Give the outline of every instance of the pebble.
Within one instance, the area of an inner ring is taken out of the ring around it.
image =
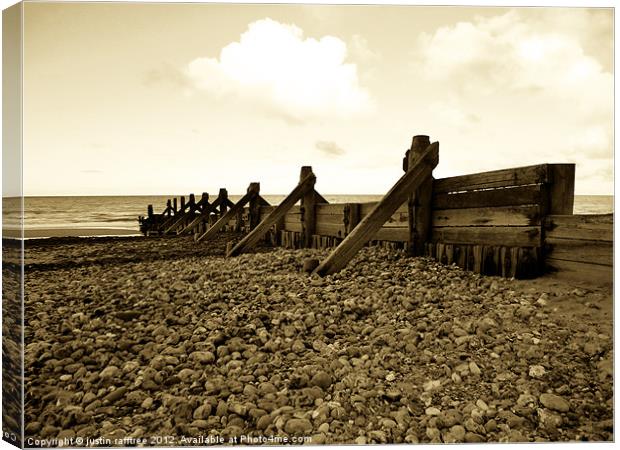
[[[332,378],[327,372],[323,371],[319,371],[312,377],[311,381],[311,385],[320,387],[325,390],[331,386],[332,382]]]
[[[543,366],[539,365],[534,365],[529,367],[529,375],[533,378],[539,379],[543,377],[545,375],[546,371],[546,370]]]
[[[552,410],[562,412],[568,412],[570,409],[570,404],[563,398],[557,395],[548,393],[542,393],[539,398],[540,403],[546,407]]]
[[[312,431],[312,424],[309,420],[305,419],[292,418],[287,421],[284,429],[287,433],[292,434],[307,434]]]

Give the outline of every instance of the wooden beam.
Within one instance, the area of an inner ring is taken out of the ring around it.
[[[312,172],[305,179],[301,181],[285,199],[263,220],[230,251],[227,256],[235,256],[249,250],[255,246],[265,235],[273,225],[276,225],[304,194],[313,189],[316,178]]]
[[[549,198],[549,207],[548,214],[561,214],[568,215],[573,214],[574,198],[575,170],[575,164],[550,164],[549,167],[551,175],[551,182],[548,188]]]
[[[541,204],[542,198],[542,185],[538,184],[508,188],[502,188],[478,191],[472,191],[456,193],[434,193],[432,203],[433,209],[452,209],[469,208],[532,205]]]
[[[477,226],[531,226],[540,225],[541,221],[540,208],[538,205],[529,205],[527,206],[512,206],[456,209],[438,210],[433,211],[433,226],[437,227],[454,226],[458,227]]]
[[[546,183],[550,182],[551,177],[548,163],[547,164],[537,165],[506,169],[492,171],[445,178],[435,180],[434,187],[434,193],[440,193],[457,192],[493,188],[516,186],[534,184]]]
[[[546,217],[544,225],[546,238],[584,239],[588,240],[609,242],[613,242],[613,214],[601,214],[597,215],[552,215]]]
[[[426,149],[409,169],[397,182],[369,214],[363,218],[353,230],[327,258],[313,272],[322,276],[336,273],[346,266],[355,255],[381,228],[383,224],[408,198],[411,192],[417,188],[429,175],[437,164],[439,159],[439,143],[435,142]]]
[[[313,186],[312,190],[309,190],[302,196],[300,210],[301,214],[302,232],[302,245],[305,249],[311,247],[312,243],[312,237],[315,233],[316,227],[316,196],[317,194]],[[302,166],[300,173],[300,182],[313,173],[311,166]]]
[[[147,214],[149,219],[152,220],[154,215],[153,209],[153,205],[149,204],[147,207]]]
[[[458,244],[473,244],[496,245],[512,246],[537,247],[541,247],[541,226],[520,226],[518,227],[434,227],[432,233],[432,241],[436,242]]]
[[[259,183],[250,183],[246,194],[226,212],[220,217],[218,221],[209,228],[204,234],[195,237],[195,242],[205,241],[210,239],[218,233],[231,219],[237,215],[239,211],[242,211],[244,207],[251,199],[257,195],[260,189]]]
[[[177,197],[173,198],[173,212],[176,214],[178,210],[177,203],[177,198],[175,198]]]

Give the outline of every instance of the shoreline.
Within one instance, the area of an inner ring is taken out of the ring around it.
[[[22,230],[24,234],[23,239],[41,239],[61,237],[102,237],[125,236],[143,236],[138,229],[134,230],[121,228],[72,228],[64,227],[62,228],[52,228],[26,229]],[[21,239],[21,230],[17,229],[8,229],[6,228],[2,230],[2,238]]]

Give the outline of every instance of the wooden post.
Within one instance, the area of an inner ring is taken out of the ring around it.
[[[315,233],[316,227],[316,213],[315,202],[316,198],[313,184],[312,190],[308,190],[301,199],[301,207],[300,207],[302,227],[302,247],[308,248],[312,246],[312,237]],[[313,173],[311,166],[302,166],[300,173],[300,182],[305,179]],[[315,176],[313,180],[317,180]]]
[[[416,190],[410,197],[408,203],[409,227],[409,243],[408,250],[409,254],[419,256],[424,255],[424,245],[430,236],[432,223],[431,222],[432,217],[431,210],[433,178],[431,173],[424,179]],[[415,165],[415,163],[430,144],[430,140],[428,136],[422,135],[413,136],[411,147],[406,156],[405,172]]]
[[[147,207],[147,212],[149,220],[152,220],[154,215],[153,209],[153,205],[149,204]]]
[[[195,199],[195,195],[192,193],[190,193],[189,198],[188,207],[191,213],[193,211],[196,205]]]
[[[314,272],[322,276],[335,273],[344,268],[355,255],[377,232],[382,226],[408,198],[432,172],[433,168],[438,164],[439,156],[439,143],[435,142],[429,146],[423,154],[409,167],[407,171],[396,183],[377,205],[359,223],[352,231],[328,257],[325,261],[320,264]]]
[[[551,183],[548,189],[548,214],[563,215],[573,215],[574,197],[575,169],[575,164],[549,164]]]
[[[260,221],[260,213],[261,199],[260,195],[256,195],[251,198],[249,202],[249,209],[248,213],[249,217],[249,223],[248,225],[249,231],[253,230],[257,226]],[[260,184],[256,183],[258,186],[258,193],[260,190]]]
[[[177,197],[173,198],[173,212],[176,214],[178,210],[177,203],[177,198],[175,198]]]
[[[360,220],[360,215],[361,205],[358,203],[347,203],[344,207],[344,218],[345,232],[345,236],[347,235],[356,227]]]
[[[207,210],[208,210],[208,205],[209,195],[207,192],[203,192],[201,197],[200,204],[200,211],[203,212]]]
[[[257,244],[265,235],[273,225],[277,223],[295,204],[299,200],[309,191],[312,191],[315,181],[314,173],[310,173],[307,177],[298,184],[293,190],[267,217],[258,224],[258,226],[242,239],[226,256],[234,256],[249,250]]]
[[[167,213],[166,213],[168,217],[170,217],[172,212],[172,208],[171,201],[169,198],[167,201],[167,205],[166,209]]]
[[[185,205],[185,198],[186,197],[182,196],[180,198],[180,212],[184,212],[186,206]]]
[[[220,188],[218,198],[220,200],[219,204],[219,208],[221,216],[223,216],[226,212],[228,208],[228,194],[227,189],[223,188]]]

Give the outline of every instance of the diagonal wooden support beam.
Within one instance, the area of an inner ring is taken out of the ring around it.
[[[236,256],[249,250],[255,246],[265,235],[273,225],[287,213],[307,192],[311,192],[314,188],[316,177],[312,172],[310,172],[276,208],[233,248],[228,252],[227,256]]]
[[[335,273],[344,268],[360,249],[366,244],[401,205],[406,202],[413,191],[431,174],[439,159],[439,143],[435,142],[428,147],[414,164],[396,183],[377,205],[359,223],[331,254],[317,267],[313,273],[323,276]]]
[[[222,215],[218,221],[214,224],[203,234],[195,238],[196,243],[205,240],[205,241],[211,238],[226,224],[234,217],[236,216],[238,212],[243,210],[244,206],[253,198],[257,196],[260,190],[260,183],[251,183],[247,190],[247,192],[237,203],[232,205],[228,211]]]

